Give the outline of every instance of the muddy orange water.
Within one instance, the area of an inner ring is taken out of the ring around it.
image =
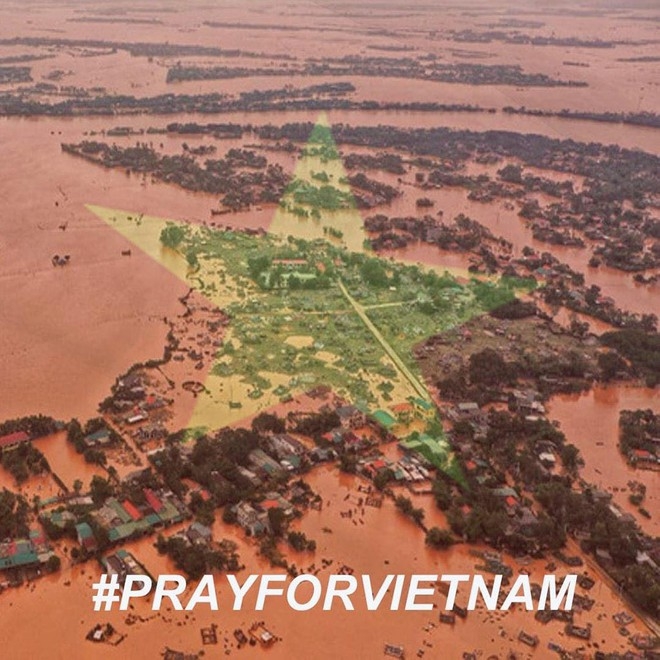
[[[626,464],[618,449],[618,421],[620,410],[651,409],[656,413],[660,412],[660,395],[657,390],[612,385],[607,387],[597,387],[585,394],[575,395],[560,395],[553,398],[548,407],[549,417],[558,421],[568,440],[579,448],[586,464],[581,474],[587,481],[613,494],[613,500],[621,509],[634,515],[642,528],[654,535],[660,535],[660,475],[656,472],[631,468]],[[647,488],[646,499],[643,505],[653,517],[649,520],[640,515],[627,499],[631,492],[628,484],[631,480],[643,483]]]
[[[182,311],[177,299],[187,287],[138,250],[130,257],[120,255],[128,244],[83,207],[88,203],[190,221],[207,221],[218,200],[210,195],[192,193],[92,165],[60,153],[60,142],[81,140],[86,132],[108,126],[106,119],[43,120],[0,120],[0,139],[5,157],[0,162],[0,191],[6,211],[0,217],[0,294],[3,304],[3,329],[0,340],[3,367],[12,377],[0,381],[0,417],[33,413],[35,397],[42,412],[61,417],[92,415],[117,375],[137,361],[160,356],[167,329],[162,319]],[[463,211],[514,243],[517,252],[528,243],[541,250],[549,247],[534,241],[515,213],[469,202],[462,191],[434,191],[438,206],[449,219]],[[630,275],[609,269],[587,269],[587,282],[598,284],[623,307],[640,313],[658,309],[659,288],[634,284]],[[446,267],[467,266],[466,258],[430,248],[412,247],[400,256]],[[266,208],[260,211],[230,216],[228,222],[250,226],[268,225],[274,210]],[[556,254],[574,267],[583,270],[589,257],[586,250],[554,250]],[[50,261],[53,254],[71,254],[71,264],[66,268],[52,268]],[[391,212],[404,214],[412,209],[395,205]],[[136,125],[149,126],[149,118],[140,118]],[[175,138],[154,136],[166,144]]]
[[[4,643],[25,653],[24,657],[43,657],[43,643],[49,643],[49,658],[155,658],[166,646],[190,652],[202,650],[200,628],[215,622],[219,627],[220,645],[204,649],[214,658],[227,648],[233,656],[236,652],[232,631],[239,626],[245,629],[255,620],[264,620],[269,630],[282,639],[268,651],[268,658],[344,658],[347,649],[366,658],[381,658],[384,643],[403,644],[409,656],[422,648],[428,657],[459,658],[463,650],[503,654],[526,650],[516,639],[521,630],[538,635],[544,648],[551,639],[571,650],[580,645],[563,637],[560,623],[538,624],[530,614],[516,607],[508,613],[476,610],[450,628],[438,622],[438,609],[428,612],[391,612],[385,608],[370,613],[356,601],[356,610],[324,612],[319,608],[301,613],[290,610],[280,602],[267,600],[264,612],[230,611],[230,593],[221,576],[217,576],[221,611],[213,614],[201,608],[190,613],[163,610],[155,617],[148,603],[138,603],[133,613],[150,620],[129,625],[119,612],[93,613],[90,604],[91,583],[99,576],[100,568],[91,562],[84,567],[65,568],[59,577],[45,578],[32,586],[8,591],[1,595]],[[319,468],[305,478],[324,501],[323,510],[307,512],[299,527],[318,543],[316,553],[288,553],[288,560],[308,572],[321,567],[322,558],[333,562],[318,574],[321,579],[346,564],[358,575],[368,572],[376,582],[391,573],[472,573],[479,560],[469,554],[465,545],[443,552],[430,551],[424,544],[423,533],[386,501],[380,509],[359,506],[359,478],[343,475],[339,477],[333,468]],[[577,622],[593,624],[593,641],[610,649],[623,651],[627,646],[625,639],[613,634],[615,628],[610,616],[621,608],[621,603],[605,584],[598,583],[590,595],[598,601],[591,612],[576,615]],[[213,536],[236,541],[246,574],[272,572],[268,565],[255,557],[253,545],[235,528],[216,522]],[[153,574],[176,572],[171,563],[157,554],[149,538],[126,546]],[[126,638],[117,649],[84,641],[84,636],[96,622],[111,622]],[[507,558],[516,575],[523,568],[536,580],[545,572],[544,562],[519,563]],[[42,621],[40,636],[26,635],[26,614]],[[444,596],[438,594],[428,599],[444,607]],[[254,650],[239,651],[246,657],[260,657]],[[465,605],[468,596],[459,591],[458,603]],[[54,602],[65,597],[66,607],[58,608]],[[428,521],[437,524],[442,522],[438,513]],[[630,626],[631,632],[644,630],[635,623]],[[254,607],[254,598],[247,598],[245,606]],[[351,511],[352,517],[341,516]]]
[[[589,82],[586,88],[531,88],[493,85],[473,86],[399,79],[343,77],[260,77],[166,85],[166,69],[178,58],[137,58],[122,52],[85,58],[79,49],[38,50],[53,57],[31,63],[35,84],[57,69],[67,72],[61,84],[105,87],[109,92],[148,96],[165,93],[238,92],[348,80],[356,86],[356,100],[470,103],[498,109],[496,114],[387,112],[330,112],[330,123],[509,130],[618,145],[660,154],[660,131],[624,125],[502,114],[502,106],[620,112],[658,111],[660,70],[653,62],[628,63],[625,58],[655,55],[656,23],[605,13],[575,16],[572,2],[547,15],[535,4],[470,2],[397,7],[395,2],[380,2],[372,8],[301,3],[180,3],[146,4],[129,17],[154,16],[162,22],[154,25],[70,22],[99,10],[134,9],[133,3],[1,3],[0,38],[27,36],[198,44],[263,52],[264,58],[190,58],[191,63],[263,67],[273,54],[293,53],[301,57],[389,55],[378,48],[402,45],[454,62],[519,65],[526,71]],[[94,166],[60,152],[60,142],[78,142],[90,134],[122,124],[141,130],[175,121],[262,123],[317,120],[316,112],[285,112],[266,114],[143,116],[63,119],[0,119],[0,367],[0,419],[39,412],[63,418],[92,416],[117,376],[135,362],[161,356],[167,328],[162,319],[181,313],[179,298],[188,287],[144,254],[120,255],[129,245],[84,207],[91,204],[190,221],[208,221],[218,199]],[[473,613],[450,630],[437,627],[437,613],[341,612],[294,613],[279,604],[268,605],[265,613],[171,613],[129,626],[119,613],[93,613],[89,586],[101,570],[94,564],[71,568],[65,556],[62,574],[0,594],[0,636],[3,658],[157,658],[166,646],[211,657],[237,653],[230,631],[262,617],[281,641],[266,653],[273,658],[313,658],[382,657],[384,642],[405,645],[407,657],[460,658],[464,649],[504,657],[511,649],[524,658],[532,654],[516,640],[520,630],[539,635],[540,644],[533,657],[545,659],[549,640],[572,650],[582,645],[565,637],[561,624],[538,625],[529,613]],[[476,561],[462,545],[440,554],[425,548],[423,534],[386,501],[381,509],[358,507],[358,479],[321,467],[306,478],[325,502],[322,512],[311,511],[297,524],[318,543],[315,555],[288,553],[288,560],[306,569],[326,558],[334,562],[321,576],[344,564],[378,578],[389,572],[473,572]],[[627,482],[632,479],[645,482],[652,520],[639,519],[647,530],[658,533],[658,477],[626,468],[615,447],[619,409],[658,406],[657,392],[612,386],[582,396],[553,398],[549,412],[585,457],[585,478],[613,492],[615,502],[629,512]],[[514,16],[543,22],[535,34],[650,42],[602,49],[455,43],[448,32],[498,22]],[[552,252],[578,270],[626,309],[639,312],[660,311],[660,288],[633,284],[632,276],[606,268],[587,269],[588,251],[552,248]],[[460,189],[430,192],[446,219],[463,211],[513,243],[517,253],[526,244],[544,251],[549,246],[535,242],[516,214],[502,206],[471,203]],[[628,650],[629,644],[617,631],[610,615],[626,606],[600,579],[590,595],[598,601],[591,613],[577,615],[578,622],[593,624],[593,639],[583,650]],[[58,434],[37,443],[56,473],[70,486],[78,477],[86,484],[98,471],[84,462]],[[217,521],[213,534],[235,540],[248,573],[270,571],[240,532]],[[467,259],[425,246],[412,246],[399,256],[441,266],[465,268]],[[118,648],[86,642],[84,636],[95,623],[109,621],[128,636]],[[128,545],[154,575],[174,570],[147,539]],[[59,487],[48,476],[31,478],[21,489],[29,498],[56,495]],[[182,137],[143,136],[115,140],[120,145],[149,140],[167,153],[180,153]],[[232,223],[253,227],[269,225],[272,207],[230,216]],[[213,28],[202,24],[210,20],[285,26],[280,30]],[[221,627],[220,645],[202,648],[199,628],[215,621]],[[413,496],[431,524],[447,525],[427,496]],[[412,192],[393,204],[389,214],[415,213]],[[33,52],[28,46],[0,47],[0,58]],[[69,267],[55,270],[49,262],[54,254],[71,254]],[[269,157],[294,171],[293,158],[269,153]],[[181,396],[175,419],[182,419],[191,401]],[[536,579],[545,570],[542,562],[524,566]],[[9,474],[0,469],[0,486],[15,487]],[[244,648],[242,657],[261,657],[261,652]],[[152,616],[146,606],[137,606],[139,615]],[[644,630],[637,621],[629,627],[632,633]],[[0,92],[22,87],[0,84]],[[523,567],[508,558],[516,572]]]

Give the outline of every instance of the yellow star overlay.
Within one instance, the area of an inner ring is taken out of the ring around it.
[[[252,416],[316,385],[328,385],[338,394],[390,424],[392,432],[403,438],[415,432],[415,441],[423,440],[422,452],[447,470],[454,462],[426,386],[421,380],[411,349],[412,345],[484,311],[470,305],[470,292],[454,283],[445,290],[450,312],[429,320],[413,311],[422,298],[412,287],[387,286],[376,291],[364,286],[345,265],[350,254],[367,255],[375,269],[389,269],[387,261],[370,256],[366,233],[325,115],[319,117],[265,237],[211,228],[90,205],[88,209],[136,246],[229,315],[230,321],[212,367],[204,376],[205,392],[198,397],[188,427],[211,431]],[[160,236],[169,227],[180,227],[185,237],[175,250],[164,246]],[[404,421],[389,409],[407,400],[416,414]],[[309,280],[329,278],[328,286],[316,290],[310,287]],[[265,257],[266,269],[254,278],[259,257]]]

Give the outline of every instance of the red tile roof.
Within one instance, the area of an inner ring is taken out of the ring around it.
[[[158,514],[164,506],[160,500],[151,489],[144,489],[145,498],[150,507]]]
[[[142,518],[142,514],[140,512],[135,506],[134,504],[127,500],[126,500],[121,504],[126,511],[131,517],[134,521],[138,521]]]
[[[277,508],[281,507],[278,501],[273,499],[271,500],[265,500],[260,503],[260,506],[265,509]]]
[[[18,444],[22,442],[27,442],[31,437],[24,431],[17,431],[7,435],[3,435],[0,439],[0,450],[3,447],[7,447]]]
[[[28,441],[30,439],[28,434],[22,431],[11,433],[0,437],[0,448]]]

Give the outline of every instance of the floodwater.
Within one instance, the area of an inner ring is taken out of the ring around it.
[[[269,123],[317,121],[318,113],[299,112],[255,113],[55,119],[0,119],[0,307],[3,316],[0,337],[0,419],[40,412],[64,419],[92,417],[117,376],[136,362],[161,357],[169,319],[183,311],[178,300],[188,285],[142,251],[121,255],[131,244],[88,209],[89,205],[193,222],[209,222],[218,199],[90,164],[60,152],[60,142],[79,142],[88,134],[124,124],[141,130],[175,121]],[[309,3],[241,6],[169,7],[173,12],[155,11],[162,24],[98,24],[67,21],[92,7],[32,5],[28,16],[23,5],[6,3],[0,9],[0,37],[33,36],[200,44],[265,52],[264,59],[190,59],[197,63],[260,67],[269,55],[293,52],[301,57],[387,54],[372,48],[401,43],[451,61],[514,64],[558,78],[588,80],[589,88],[528,88],[458,85],[407,80],[351,77],[357,100],[469,103],[499,109],[495,114],[395,112],[328,112],[329,124],[413,126],[484,130],[508,130],[611,144],[660,153],[660,131],[645,128],[562,119],[502,114],[502,106],[624,112],[657,111],[660,70],[651,63],[626,64],[619,59],[653,53],[653,45],[601,49],[533,48],[526,46],[454,43],[444,31],[506,18],[506,7],[475,4],[471,13],[456,5],[440,12],[419,6],[394,19],[398,37],[377,30],[394,26],[387,2],[367,16]],[[423,649],[426,657],[458,658],[465,649],[503,656],[528,649],[515,640],[521,629],[542,639],[535,657],[543,657],[550,639],[572,649],[580,643],[568,641],[557,622],[540,627],[528,613],[472,613],[449,634],[437,626],[437,613],[346,612],[296,614],[274,603],[263,612],[171,613],[129,625],[122,613],[93,613],[89,595],[100,566],[69,567],[65,558],[62,573],[0,595],[2,652],[16,658],[154,658],[167,647],[214,656],[236,651],[230,632],[261,617],[281,641],[268,652],[272,658],[344,658],[347,647],[366,658],[381,657],[384,643],[403,644],[409,657]],[[306,569],[326,558],[334,563],[321,576],[346,565],[377,580],[387,573],[473,572],[476,561],[462,544],[442,553],[426,548],[423,534],[386,501],[380,509],[358,506],[360,480],[322,467],[306,478],[324,500],[323,511],[309,511],[297,525],[318,543],[315,555],[287,552],[289,560]],[[648,532],[658,533],[658,473],[633,471],[624,464],[616,447],[619,410],[638,407],[660,409],[657,391],[611,386],[582,395],[554,397],[549,411],[585,458],[584,478],[612,492],[621,509],[632,512]],[[332,82],[347,79],[266,77],[166,85],[166,69],[176,58],[148,60],[119,53],[84,58],[79,50],[66,48],[32,65],[35,83],[56,69],[72,72],[61,83],[142,96],[170,93],[239,92]],[[428,191],[448,221],[462,211],[513,243],[516,254],[526,245],[546,251],[512,210],[468,201],[464,190]],[[660,310],[660,289],[634,284],[631,276],[608,268],[588,269],[588,251],[553,247],[549,250],[578,270],[626,309],[644,313]],[[626,21],[610,16],[532,15],[546,23],[543,34],[646,40],[657,36],[652,21]],[[610,618],[626,605],[600,580],[591,595],[598,601],[592,614],[577,617],[593,624],[593,643],[609,650],[629,649]],[[60,433],[37,442],[54,470],[69,487],[78,477],[86,483],[100,471],[79,457]],[[390,256],[463,271],[470,263],[464,255],[449,255],[430,246],[413,245]],[[217,521],[213,535],[236,540],[247,573],[270,570],[240,532]],[[88,643],[83,637],[95,623],[109,621],[128,636],[118,648]],[[269,22],[296,27],[314,22],[317,27],[303,31],[215,28],[201,25],[206,20]],[[154,575],[175,570],[145,538],[128,546]],[[265,208],[223,217],[221,222],[252,227],[270,226],[275,208]],[[627,501],[629,480],[645,482],[651,521],[640,517]],[[184,137],[146,135],[114,140],[120,145],[149,140],[167,153],[179,153]],[[59,490],[50,476],[30,478],[22,490],[29,498],[55,495]],[[430,523],[445,527],[446,521],[427,496],[413,496]],[[216,622],[222,631],[220,646],[203,648],[199,628]],[[196,401],[183,392],[175,405],[174,423],[184,422]],[[413,190],[386,210],[391,215],[413,213]],[[294,171],[295,164],[289,156],[270,152],[267,157]],[[72,256],[68,268],[52,268],[53,254]],[[28,46],[0,48],[1,56],[28,53]],[[165,373],[189,376],[186,367],[171,363]],[[525,566],[537,577],[546,570],[541,562]],[[15,487],[9,475],[0,469],[0,486]],[[589,67],[565,66],[567,59],[577,59]],[[153,616],[146,606],[138,606],[136,614]],[[350,227],[356,243],[362,227]],[[228,140],[217,149],[238,145]],[[636,622],[630,632],[643,630]]]
[[[369,613],[356,597],[354,612],[338,608],[329,613],[319,607],[307,612],[295,612],[274,599],[267,600],[264,612],[254,612],[254,593],[246,597],[246,611],[230,611],[231,595],[223,577],[216,576],[221,611],[212,614],[203,605],[191,613],[164,610],[154,616],[148,602],[138,603],[131,613],[146,620],[128,625],[125,612],[92,612],[91,585],[100,574],[100,567],[90,562],[83,567],[64,568],[61,576],[41,579],[33,587],[9,590],[0,596],[3,609],[3,640],[11,648],[19,648],[30,657],[41,657],[43,640],[49,639],[49,655],[54,658],[83,658],[156,657],[167,647],[194,653],[202,649],[200,628],[215,623],[219,626],[220,645],[204,649],[212,657],[227,648],[233,656],[236,651],[232,633],[237,626],[246,630],[254,620],[264,620],[268,629],[282,639],[268,651],[268,657],[279,659],[306,657],[325,659],[344,657],[347,646],[367,659],[380,657],[385,643],[404,645],[408,656],[423,648],[429,658],[442,651],[443,657],[459,658],[463,651],[482,651],[499,654],[526,649],[516,640],[520,630],[539,636],[542,649],[552,639],[571,649],[580,645],[560,636],[561,624],[541,625],[517,605],[508,613],[484,611],[482,606],[452,626],[451,636],[438,619],[438,609],[424,612],[389,611],[386,607]],[[470,555],[467,546],[459,545],[445,552],[430,550],[424,544],[423,532],[396,510],[388,499],[380,509],[358,504],[365,495],[356,488],[367,483],[348,475],[338,475],[335,468],[320,467],[304,478],[323,499],[323,511],[308,511],[300,523],[300,529],[317,542],[316,554],[287,552],[288,561],[309,572],[322,568],[322,559],[333,562],[317,574],[321,579],[347,565],[356,575],[369,574],[376,586],[388,574],[449,574],[472,573],[479,559]],[[622,605],[605,584],[598,584],[589,595],[598,601],[591,613],[576,614],[577,623],[592,622],[594,640],[621,651],[627,648],[625,639],[615,635],[611,617]],[[213,526],[214,538],[234,540],[245,569],[241,574],[279,572],[255,555],[255,547],[241,532],[218,521]],[[146,538],[126,546],[153,575],[177,572],[169,560],[158,555],[152,545],[154,538]],[[84,635],[97,623],[111,622],[126,638],[117,648],[85,642]],[[543,562],[534,561],[521,564],[507,557],[516,575],[523,567],[536,582],[545,571]],[[39,636],[26,635],[24,611],[30,611],[32,619],[42,620]],[[67,608],[53,608],[53,602],[65,591]],[[444,596],[439,593],[427,599],[444,608]],[[465,606],[468,594],[460,590],[456,602]],[[67,629],[67,643],[59,643],[62,627]],[[631,624],[631,632],[644,631],[638,623]],[[242,650],[241,654],[258,658],[258,653]],[[429,523],[439,522],[440,514],[434,520],[428,511]]]
[[[619,413],[623,410],[652,409],[655,413],[660,413],[660,396],[657,390],[616,385],[595,387],[587,393],[572,395],[557,395],[548,404],[549,417],[560,422],[561,428],[568,440],[579,448],[586,465],[580,473],[587,482],[613,494],[613,501],[623,510],[634,514],[641,527],[651,534],[660,535],[660,477],[657,472],[635,469],[628,466],[617,447]],[[630,480],[642,483],[648,488],[643,506],[653,515],[650,520],[640,515],[628,501]]]
[[[66,484],[69,489],[73,489],[74,482],[79,479],[83,483],[83,487],[87,488],[94,475],[106,478],[108,473],[100,467],[86,462],[82,456],[78,454],[72,444],[66,441],[66,432],[60,432],[34,441],[34,446],[44,454],[52,471]]]
[[[217,199],[95,166],[60,153],[59,142],[80,140],[85,132],[108,126],[106,120],[47,120],[0,120],[0,137],[6,156],[0,163],[0,190],[8,213],[0,216],[0,294],[3,301],[4,326],[0,341],[4,367],[13,377],[0,382],[0,408],[4,418],[34,412],[34,399],[41,399],[40,411],[59,417],[91,416],[117,375],[138,361],[160,356],[167,329],[162,320],[181,312],[176,298],[185,293],[186,285],[139,251],[126,258],[121,252],[131,246],[86,209],[87,203],[189,221],[210,221],[210,209],[217,207]],[[635,284],[631,276],[608,268],[586,269],[587,250],[553,249],[560,259],[587,273],[587,282],[597,284],[623,307],[640,313],[658,309],[658,287]],[[531,239],[531,234],[514,212],[468,201],[460,189],[430,192],[448,220],[462,211],[514,243],[517,252],[526,244],[540,250],[549,247]],[[399,257],[422,261],[437,266],[466,269],[470,262],[462,255],[448,255],[426,246],[411,246]],[[274,215],[271,207],[225,217],[224,222],[254,226],[268,224]],[[65,268],[52,268],[50,261],[53,254],[71,254],[71,264]],[[358,245],[360,233],[357,219],[346,231]],[[410,210],[397,200],[392,207],[392,214]],[[140,118],[139,127],[149,126],[148,118]]]

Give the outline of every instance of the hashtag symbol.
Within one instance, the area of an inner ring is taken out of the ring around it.
[[[95,593],[92,597],[94,604],[94,611],[99,611],[103,609],[110,612],[113,608],[113,604],[119,602],[121,598],[119,594],[120,589],[119,578],[117,574],[107,575],[109,574],[102,574],[99,582],[93,584],[92,587]]]

